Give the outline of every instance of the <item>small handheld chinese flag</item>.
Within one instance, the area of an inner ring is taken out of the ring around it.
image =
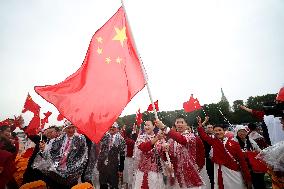
[[[134,48],[134,42],[131,35],[124,10],[121,6],[116,13],[96,32],[92,38],[84,61],[81,67],[73,74],[63,81],[55,85],[43,86],[39,86],[35,87],[35,91],[45,99],[54,105],[64,117],[71,121],[78,129],[89,137],[93,141],[97,143],[116,120],[130,100],[144,87],[146,82],[143,74],[138,56]]]
[[[22,111],[22,113],[25,113],[26,111],[30,111],[34,113],[35,114],[39,114],[40,110],[41,107],[36,103],[35,103],[30,95],[31,94],[28,94],[25,102],[24,107]]]
[[[141,125],[143,121],[142,117],[142,113],[140,111],[140,107],[136,113],[136,125],[139,126]]]
[[[192,112],[196,110],[198,110],[202,108],[197,98],[193,98],[193,94],[192,94],[189,100],[189,101],[183,103],[183,107],[185,112]]]
[[[34,115],[34,116],[25,129],[25,133],[29,135],[37,135],[40,130],[41,123],[40,114],[40,108],[41,108],[38,104],[33,101],[32,97],[28,94],[25,102],[24,107],[22,111],[22,113],[24,113],[28,111],[32,112]]]
[[[159,111],[158,100],[154,102],[154,104],[156,111]],[[154,105],[150,104],[147,109],[148,113],[150,111],[153,111],[153,106]]]

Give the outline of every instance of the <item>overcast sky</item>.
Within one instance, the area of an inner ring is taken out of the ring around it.
[[[245,100],[250,96],[263,95],[269,93],[277,93],[284,82],[284,0],[278,0],[172,0],[125,0],[124,2],[137,48],[148,73],[150,86],[154,100],[159,99],[160,110],[169,110],[182,109],[182,103],[189,99],[191,92],[200,100],[201,104],[218,102],[221,97],[220,88],[222,87],[226,96],[231,103],[238,99]],[[32,88],[36,85],[44,85],[58,83],[76,71],[82,64],[92,35],[115,13],[120,6],[120,0],[0,0],[0,84],[1,88],[0,99],[0,120],[20,114],[28,92],[42,107],[43,111],[54,110],[53,120],[57,116],[53,107],[36,94]],[[143,112],[150,103],[146,87],[132,99],[121,115],[136,113],[139,107]]]

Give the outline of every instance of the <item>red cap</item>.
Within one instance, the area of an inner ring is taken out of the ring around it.
[[[6,119],[0,122],[0,126],[4,126],[5,125],[10,126],[11,123],[9,119]]]
[[[277,101],[281,101],[284,102],[284,87],[282,87],[278,93],[278,94],[276,98]]]

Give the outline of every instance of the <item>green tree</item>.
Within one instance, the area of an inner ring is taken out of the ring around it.
[[[252,96],[247,99],[247,104],[246,102],[247,107],[251,108],[252,109],[261,110],[263,106],[263,104],[269,102],[273,102],[275,100],[276,96],[276,94],[267,94],[265,95],[253,97]]]
[[[233,111],[231,115],[231,117],[232,123],[237,124],[253,122],[255,121],[251,115],[252,114],[250,114],[243,110],[239,108],[240,105],[244,105],[244,104],[243,100],[235,100],[233,103]]]
[[[233,106],[232,107],[234,112],[239,111],[240,110],[239,106],[241,105],[245,105],[244,104],[243,100],[236,100],[233,102]]]

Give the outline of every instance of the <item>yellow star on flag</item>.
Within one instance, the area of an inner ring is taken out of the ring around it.
[[[103,49],[98,47],[97,52],[98,54],[102,54]]]
[[[122,60],[120,57],[117,57],[116,59],[116,63],[120,64]]]
[[[115,27],[115,30],[116,34],[113,38],[112,40],[115,40],[120,41],[121,46],[123,47],[123,43],[127,38],[125,29],[126,31],[126,28],[124,27],[121,29]]]
[[[110,57],[107,57],[105,60],[106,64],[110,64],[111,60]]]
[[[103,39],[102,37],[98,37],[96,38],[98,42],[98,43],[102,43]]]

